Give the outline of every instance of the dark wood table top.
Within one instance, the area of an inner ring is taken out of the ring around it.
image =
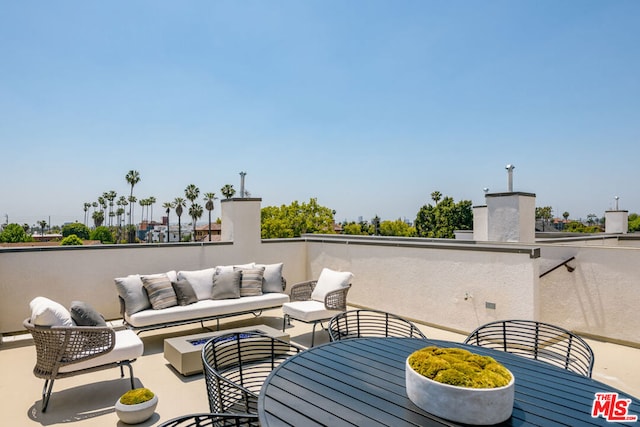
[[[618,399],[631,399],[624,411],[611,412],[611,416],[621,418],[623,412],[629,417],[640,416],[640,400],[597,381],[548,364],[503,352],[454,342],[408,338],[363,338],[333,342],[312,348],[290,358],[273,371],[263,385],[258,404],[258,411],[262,426],[391,426],[422,426],[459,425],[431,415],[414,405],[407,396],[405,385],[405,360],[413,351],[430,345],[466,348],[478,354],[489,355],[505,365],[516,377],[514,410],[511,418],[500,425],[511,426],[539,425],[544,426],[559,425],[578,426],[601,425],[626,425],[640,427],[640,421],[618,420],[613,423],[605,419],[606,403],[597,410],[603,415],[595,418],[591,416],[596,393],[619,393]]]

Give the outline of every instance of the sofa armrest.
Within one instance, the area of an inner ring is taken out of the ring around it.
[[[330,310],[346,310],[347,300],[347,295],[351,285],[350,283],[347,288],[345,288],[329,292],[325,297],[325,307]]]
[[[314,289],[317,282],[316,280],[312,280],[294,284],[291,288],[290,295],[291,301],[306,301],[311,299],[311,295]]]

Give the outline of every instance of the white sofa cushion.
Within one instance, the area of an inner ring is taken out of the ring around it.
[[[209,299],[212,297],[213,285],[213,276],[216,270],[215,268],[207,268],[207,269],[188,271],[179,271],[177,275],[179,280],[186,279],[191,285],[198,299],[201,300]]]
[[[132,360],[142,356],[144,349],[143,343],[136,333],[131,330],[126,329],[124,330],[116,331],[115,346],[113,350],[107,353],[94,358],[83,361],[78,363],[65,366],[60,368],[58,372],[71,372],[102,365],[127,360]]]
[[[311,295],[311,299],[324,303],[325,297],[328,293],[337,290],[347,288],[351,281],[353,274],[349,272],[339,272],[327,268],[323,268]]]
[[[307,322],[312,322],[320,320],[329,319],[343,311],[338,310],[327,310],[323,302],[312,300],[307,301],[295,301],[283,304],[283,313],[295,319]]]
[[[40,296],[35,298],[30,302],[31,316],[31,322],[33,325],[44,326],[74,326],[71,314],[65,307],[58,303],[45,297]]]
[[[226,315],[244,311],[256,311],[268,308],[280,306],[289,301],[289,295],[282,293],[269,293],[258,296],[254,296],[232,299],[208,300],[202,300],[186,306],[175,306],[160,310],[153,310],[149,309],[130,315],[125,314],[124,318],[132,327],[144,327],[157,324],[188,320],[221,315]]]

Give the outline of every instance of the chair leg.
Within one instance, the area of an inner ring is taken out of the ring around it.
[[[131,389],[135,388],[134,382],[134,378],[133,369],[131,364],[130,361],[120,361],[119,364],[121,372],[121,378],[125,376],[124,375],[123,366],[127,366],[129,370],[130,377],[130,381]]]
[[[315,329],[318,322],[314,322],[313,325],[312,334],[311,347],[314,347],[315,333]]]
[[[282,330],[284,333],[287,324],[291,325],[290,320],[290,316],[288,314],[284,314],[283,319],[283,326]]]
[[[45,380],[42,393],[42,412],[45,412],[48,406],[53,385],[54,381],[53,379],[49,380]]]

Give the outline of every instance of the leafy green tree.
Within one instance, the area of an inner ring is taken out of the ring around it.
[[[633,213],[629,215],[628,220],[628,231],[631,233],[640,231],[640,217],[637,213]]]
[[[471,230],[473,227],[473,219],[472,204],[470,200],[465,200],[455,203],[453,198],[447,196],[434,206],[430,204],[424,206],[418,211],[415,222],[416,235],[420,237],[439,238],[455,238],[454,230]]]
[[[236,191],[231,184],[225,184],[221,189],[221,193],[226,197],[224,198],[228,199],[232,198],[235,195]]]
[[[548,226],[553,217],[552,210],[552,206],[548,206],[544,207],[535,207],[535,214],[536,220],[541,220],[542,227],[542,231],[545,231],[545,227]]]
[[[333,224],[333,210],[318,204],[317,199],[313,198],[307,203],[295,201],[289,206],[283,205],[279,207],[266,207],[261,210],[261,235],[263,239],[276,238],[285,238],[298,237],[306,233],[334,233]]]
[[[60,245],[83,245],[83,240],[75,234],[72,234],[62,239]]]
[[[570,221],[566,226],[565,231],[575,233],[596,233],[601,231],[600,227],[596,225],[586,225],[581,222],[577,221]]]
[[[342,225],[342,232],[343,234],[354,235],[368,235],[368,225],[366,230],[363,229],[363,223],[349,222],[351,223],[346,223]]]
[[[99,240],[102,244],[114,243],[115,239],[113,234],[109,228],[105,226],[99,226],[94,229],[90,234],[90,240]]]
[[[394,236],[413,237],[417,234],[415,228],[411,226],[404,221],[400,219],[393,221],[385,220],[380,223],[380,235],[385,236]]]
[[[12,243],[27,242],[34,241],[32,237],[28,235],[24,228],[20,225],[15,223],[11,223],[6,225],[3,230],[0,234],[0,242],[5,243]]]
[[[82,239],[87,239],[88,241],[90,235],[90,231],[86,225],[76,222],[74,223],[67,224],[62,227],[62,236],[67,237],[73,234]]]

